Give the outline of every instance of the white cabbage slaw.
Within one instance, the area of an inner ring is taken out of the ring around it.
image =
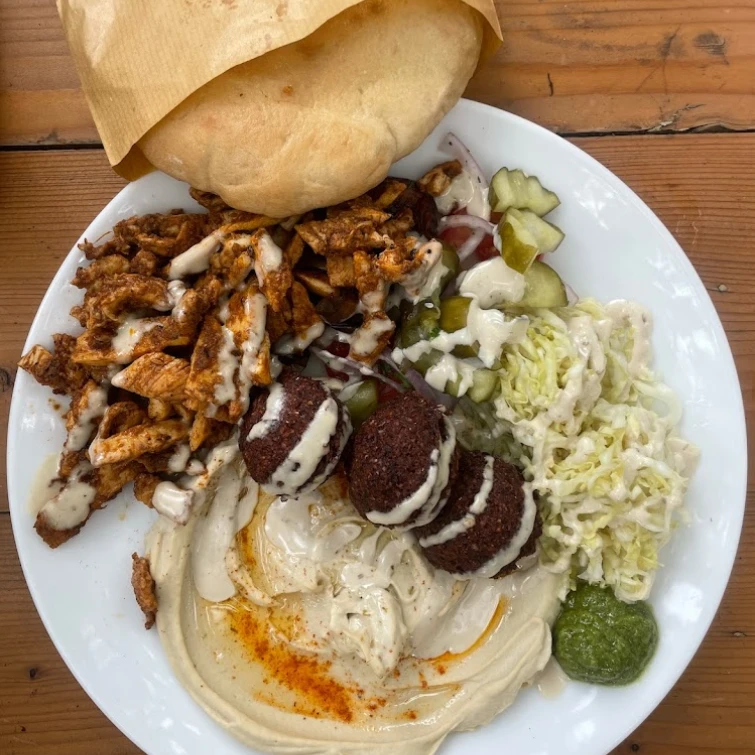
[[[475,405],[466,399],[460,403],[456,413],[462,440],[520,463],[539,494],[544,533],[540,540],[540,561],[554,573],[570,572],[572,588],[578,579],[612,587],[618,597],[629,602],[647,598],[659,563],[659,550],[668,540],[681,515],[684,494],[699,453],[677,433],[682,407],[673,392],[651,372],[650,315],[637,304],[621,301],[604,305],[587,298],[568,308],[532,311],[525,337],[503,347],[499,395],[491,405]]]

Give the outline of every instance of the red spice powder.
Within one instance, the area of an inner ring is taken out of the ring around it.
[[[329,672],[332,664],[297,653],[283,643],[277,642],[270,636],[268,623],[259,620],[248,611],[235,611],[230,614],[231,629],[245,648],[265,669],[269,677],[296,694],[297,702],[294,706],[297,713],[311,717],[335,719],[350,724],[354,718],[354,702],[349,689],[333,679]]]

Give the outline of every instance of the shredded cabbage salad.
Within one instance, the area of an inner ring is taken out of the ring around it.
[[[684,492],[698,456],[697,449],[676,434],[682,410],[677,397],[650,370],[650,315],[638,305],[622,301],[603,305],[587,298],[568,308],[530,311],[530,322],[524,337],[503,347],[500,392],[492,404],[478,405],[464,398],[456,409],[461,441],[519,463],[539,494],[544,527],[539,550],[542,564],[552,572],[570,572],[572,589],[578,579],[612,587],[619,598],[629,602],[648,597],[659,562],[659,550],[668,540],[681,515]]]

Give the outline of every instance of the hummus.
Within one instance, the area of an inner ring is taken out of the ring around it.
[[[148,537],[148,551],[159,602],[157,626],[167,656],[181,682],[214,719],[247,745],[275,753],[325,753],[426,755],[435,751],[450,732],[480,727],[512,703],[521,686],[543,669],[551,654],[550,624],[558,611],[562,578],[536,567],[499,580],[459,580],[426,564],[410,534],[380,528],[360,518],[347,499],[345,481],[337,475],[312,494],[285,498],[257,492],[232,444],[217,449],[205,475],[185,481],[195,491],[192,512],[185,526],[160,518]]]

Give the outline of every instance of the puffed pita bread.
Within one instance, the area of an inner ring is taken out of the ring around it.
[[[231,69],[196,91],[147,133],[138,143],[149,161],[159,169],[198,188],[219,194],[230,206],[283,218],[343,201],[366,191],[385,178],[391,164],[417,147],[461,96],[477,65],[483,40],[483,17],[460,0],[366,0],[336,16],[306,38]]]

